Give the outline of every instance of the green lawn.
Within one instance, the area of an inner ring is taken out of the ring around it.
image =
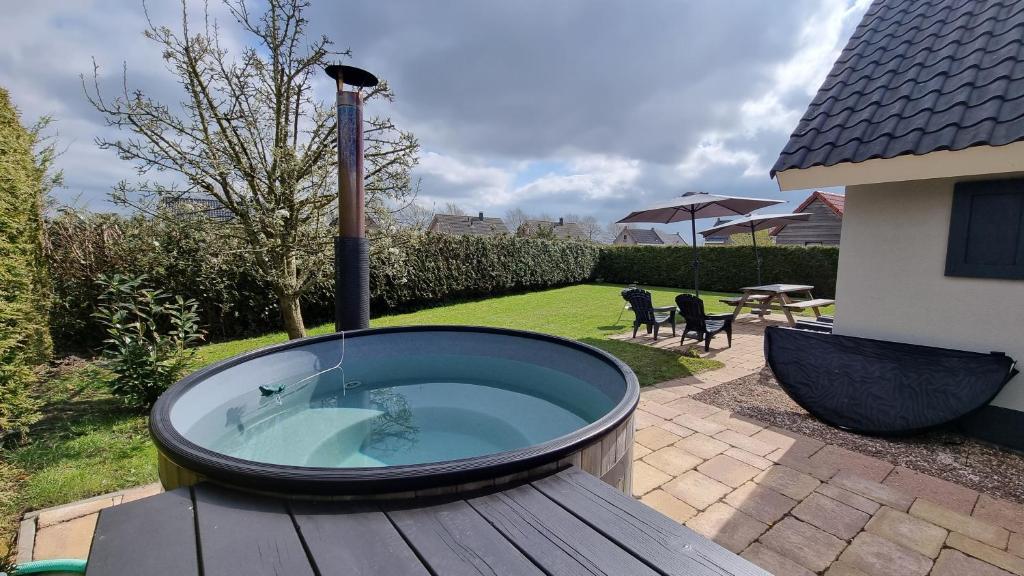
[[[40,384],[39,396],[46,400],[45,418],[34,427],[27,445],[0,453],[0,553],[6,536],[13,534],[18,516],[25,510],[42,508],[156,480],[155,451],[149,439],[145,416],[123,411],[97,382],[97,370],[89,365],[64,371]],[[588,284],[442,306],[412,313],[379,317],[370,322],[374,326],[438,324],[484,325],[539,331],[575,339],[603,348],[629,364],[645,385],[720,366],[717,361],[679,356],[675,353],[607,339],[608,335],[624,332],[631,325],[632,315],[628,310],[615,322],[624,302],[619,295],[622,286]],[[257,337],[207,345],[199,349],[200,366],[238,353],[285,340],[283,332]],[[670,305],[679,290],[653,288],[655,305]],[[717,301],[724,294],[706,293],[705,299],[708,312],[724,312],[729,310]],[[332,327],[327,324],[310,330],[311,334],[329,333]]]

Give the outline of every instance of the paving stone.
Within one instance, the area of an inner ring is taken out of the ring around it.
[[[676,446],[685,450],[703,459],[709,459],[723,452],[729,448],[729,444],[705,435],[701,433],[695,433],[677,442]]]
[[[48,526],[39,530],[36,534],[33,560],[43,560],[65,558],[86,559],[91,545],[92,537],[98,517],[98,512]]]
[[[680,415],[680,411],[670,407],[665,404],[658,402],[647,401],[641,400],[639,404],[638,408],[662,419],[670,420]],[[665,402],[670,402],[680,398],[660,390],[658,391],[671,397]]]
[[[824,446],[823,442],[811,438],[800,434],[776,427],[769,427],[751,436],[753,438],[775,447],[793,455],[798,456],[808,457],[812,455]]]
[[[685,502],[660,489],[658,489],[648,493],[641,498],[641,502],[680,523],[684,523],[697,514],[697,510]]]
[[[697,401],[690,398],[683,397],[669,403],[668,406],[675,409],[684,414],[688,414],[700,418],[705,418],[722,410],[714,406]]]
[[[761,542],[778,553],[791,559],[814,572],[819,572],[825,569],[839,554],[845,546],[845,542],[812,526],[788,516],[773,527],[760,538]]]
[[[632,492],[635,497],[639,497],[671,480],[671,476],[668,475],[642,461],[634,461],[633,465]]]
[[[839,558],[842,563],[851,565],[871,576],[925,576],[932,567],[932,560],[924,555],[869,532],[861,532]]]
[[[815,490],[831,498],[868,514],[873,514],[879,509],[881,505],[874,501],[844,489],[838,487],[828,483],[823,483]]]
[[[992,565],[970,557],[956,550],[944,549],[935,564],[930,576],[1011,576],[1011,574]]]
[[[26,518],[21,521],[18,534],[14,560],[15,564],[23,564],[32,561],[32,556],[35,542],[36,532],[36,522],[35,518]],[[0,543],[0,558],[9,559],[11,551],[6,548],[6,544]]]
[[[671,476],[677,476],[700,465],[704,460],[679,448],[674,446],[667,446],[650,454],[644,458],[644,461],[649,464]]]
[[[879,503],[901,511],[907,511],[914,501],[914,497],[895,488],[876,482],[871,481],[842,470],[830,479],[830,483],[836,486],[863,496]]]
[[[733,430],[729,429],[714,435],[715,438],[748,452],[763,457],[775,449],[770,445]]]
[[[656,424],[656,426],[679,436],[680,438],[689,436],[695,433],[694,431],[676,423],[675,422],[666,420]]]
[[[962,486],[899,466],[884,480],[883,484],[899,489],[906,493],[919,497],[923,497],[935,502],[940,502],[948,508],[961,513],[970,515],[978,498],[978,492]]]
[[[765,428],[767,424],[758,420],[733,413],[729,411],[721,411],[706,417],[706,419],[720,424],[731,430],[747,436],[757,433]]]
[[[1017,533],[1011,533],[1010,536],[1007,550],[1011,553],[1024,558],[1024,535]]]
[[[809,458],[811,462],[849,472],[877,482],[882,482],[893,469],[893,465],[879,459],[833,445],[826,445]]]
[[[759,474],[754,481],[765,486],[773,489],[780,493],[796,500],[801,500],[807,497],[821,483],[816,479],[804,473],[783,466],[775,465]]]
[[[756,520],[740,511],[720,502],[713,504],[704,511],[698,514],[686,523],[687,527],[713,540],[720,545],[737,554],[746,548],[767,529],[767,525]]]
[[[647,387],[641,390],[640,397],[641,401],[645,401],[658,404],[666,404],[679,398],[679,396],[665,389],[654,387]]]
[[[700,418],[689,414],[683,414],[673,419],[674,422],[688,428],[706,435],[711,436],[727,429],[719,423]]]
[[[1013,532],[1024,533],[1024,506],[991,497],[983,494],[979,498],[976,506],[973,512],[973,516],[982,520],[1005,528]]]
[[[825,573],[825,576],[871,576],[852,565],[842,561],[834,562]]]
[[[653,450],[657,450],[664,447],[672,444],[680,440],[679,436],[657,426],[652,426],[636,432],[634,434],[635,441]]]
[[[730,492],[729,487],[692,469],[673,481],[667,483],[662,487],[665,491],[687,503],[697,509],[703,510]]]
[[[663,421],[664,419],[643,410],[639,409],[634,412],[634,427],[635,431],[639,431]]]
[[[158,482],[149,484],[125,490],[121,493],[122,499],[120,503],[126,503],[162,493],[163,489],[162,485]]]
[[[724,452],[724,454],[758,468],[764,470],[772,466],[774,463],[764,458],[735,447],[731,447]]]
[[[1017,575],[1024,575],[1024,558],[1019,557],[969,538],[957,532],[951,532],[945,544],[962,552]]]
[[[813,476],[822,481],[827,481],[838,472],[838,467],[831,463],[819,461],[814,461],[809,458],[804,456],[791,454],[780,449],[767,455],[768,459],[772,460],[778,464],[786,466]]]
[[[930,558],[936,558],[947,536],[947,530],[903,512],[887,507],[882,507],[865,526],[865,530],[916,551]]]
[[[762,472],[760,469],[725,455],[720,454],[698,466],[697,469],[704,474],[729,486],[735,488],[740,486]]]
[[[724,501],[730,505],[746,513],[759,521],[771,524],[779,520],[796,505],[797,501],[792,499],[764,486],[752,482],[748,482],[735,490],[725,497]]]
[[[777,553],[763,545],[755,542],[742,553],[741,556],[756,565],[766,570],[772,574],[790,576],[814,576],[814,573],[810,571],[789,559]]]
[[[639,460],[649,454],[653,452],[649,448],[637,443],[633,443],[633,460]]]
[[[56,508],[40,512],[37,518],[37,528],[44,528],[49,526],[76,518],[96,513],[103,509],[114,505],[112,498],[102,498],[84,502],[74,503]]]
[[[973,539],[997,548],[1006,548],[1010,533],[1004,528],[992,525],[972,517],[957,513],[943,506],[922,498],[918,498],[911,507],[909,513],[914,516],[952,531],[961,533]]]
[[[868,514],[818,493],[813,493],[793,509],[792,513],[794,517],[809,523],[827,532],[845,540],[850,540],[863,528],[870,518]]]

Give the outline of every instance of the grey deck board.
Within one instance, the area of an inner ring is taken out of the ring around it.
[[[210,576],[314,576],[314,572],[291,517],[283,501],[244,493],[204,483],[194,486],[196,523],[198,530],[202,574]]]
[[[655,567],[658,571],[671,576],[770,576],[770,574],[630,497],[609,487],[598,479],[575,468],[532,482],[533,486],[624,549]]]
[[[140,574],[151,576],[178,576],[198,573],[192,497],[189,489],[183,488],[105,509],[98,519],[94,533],[87,569],[87,576],[136,576]]]
[[[601,576],[768,576],[766,572],[580,470],[573,467],[545,478],[465,499],[457,495],[428,501],[350,502],[289,501],[237,491],[206,483],[102,510],[100,515],[88,564],[88,576],[265,576],[358,576],[376,574],[392,576],[539,576],[544,575]]]
[[[382,511],[374,506],[364,506],[335,502],[296,501],[291,503],[292,514],[303,538],[321,576],[348,576],[389,575],[430,576],[428,571]]]

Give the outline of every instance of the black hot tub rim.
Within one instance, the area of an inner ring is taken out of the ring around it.
[[[558,460],[599,440],[631,417],[639,402],[639,382],[631,368],[616,357],[596,347],[572,339],[531,331],[468,325],[419,325],[363,329],[344,332],[345,339],[378,334],[428,332],[476,332],[535,339],[570,347],[589,354],[608,364],[623,376],[626,390],[619,402],[598,420],[560,437],[520,449],[455,460],[383,467],[349,468],[312,467],[270,464],[236,458],[201,446],[185,438],[170,422],[170,412],[176,401],[186,392],[212,375],[251,360],[287,349],[341,338],[341,333],[301,338],[252,350],[208,365],[176,382],[161,395],[151,410],[149,426],[151,436],[159,451],[173,463],[215,482],[258,491],[314,496],[383,494],[418,491],[497,478],[531,470]]]

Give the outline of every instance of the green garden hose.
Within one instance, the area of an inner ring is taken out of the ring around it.
[[[62,573],[85,573],[86,569],[86,561],[78,559],[56,559],[52,560],[44,560],[25,563],[17,566],[11,576],[19,576],[31,574]]]

